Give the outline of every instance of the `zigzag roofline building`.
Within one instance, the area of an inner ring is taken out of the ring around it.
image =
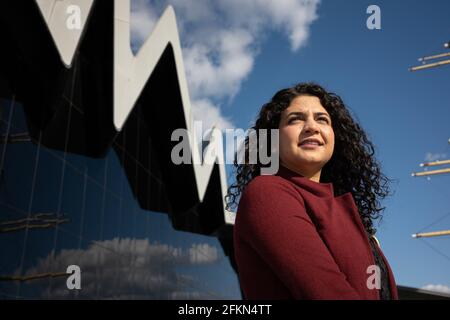
[[[218,276],[232,279],[229,291],[223,298],[240,298],[238,281],[228,257],[232,257],[232,236],[233,214],[225,210],[226,178],[222,160],[212,164],[200,164],[200,151],[193,137],[189,141],[194,164],[175,165],[171,160],[171,150],[178,141],[172,141],[171,134],[176,129],[182,128],[193,134],[191,108],[174,11],[170,6],[165,10],[150,36],[136,55],[132,54],[130,43],[130,0],[102,1],[55,1],[37,0],[2,3],[0,8],[1,36],[2,40],[0,86],[3,143],[2,164],[2,206],[9,209],[1,216],[2,224],[15,226],[2,229],[2,248],[15,247],[15,250],[2,250],[2,261],[11,261],[2,268],[0,285],[6,297],[21,298],[52,297],[65,286],[61,260],[68,259],[73,264],[86,264],[101,270],[102,266],[95,263],[62,256],[63,251],[96,252],[98,242],[115,251],[128,240],[135,246],[144,246],[150,251],[157,247],[150,239],[167,249],[171,259],[182,264],[205,265],[225,264],[226,276]],[[163,280],[165,273],[159,270],[155,275],[158,281],[148,281],[146,287],[156,287],[165,281],[173,290],[142,289],[138,285],[125,291],[140,292],[134,295],[150,298],[203,297],[218,296],[188,287],[180,293],[175,284],[183,274],[172,274],[173,279]],[[81,25],[75,29],[66,28],[67,14],[75,3],[81,14]],[[186,246],[173,244],[168,233],[182,239],[184,235],[196,235],[200,239],[215,239],[216,244],[181,241]],[[29,142],[11,143],[11,137],[24,133]],[[212,138],[209,147],[217,147],[217,157],[223,158],[222,147]],[[153,229],[158,222],[160,230],[137,233],[138,228]],[[95,294],[99,297],[110,296],[97,287]],[[114,279],[123,277],[120,270],[115,270]],[[198,282],[202,277],[201,273],[190,281]],[[80,290],[81,296],[93,296]],[[124,224],[130,224],[130,230],[125,230]],[[48,259],[46,266],[39,261]],[[139,254],[129,248],[131,255]],[[118,285],[116,295],[122,294]],[[171,228],[165,235],[163,228]]]

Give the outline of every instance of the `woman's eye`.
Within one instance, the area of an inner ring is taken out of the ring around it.
[[[324,122],[328,124],[329,122],[328,118],[325,117],[320,117],[322,118],[318,118],[317,122],[318,121]],[[301,119],[297,117],[293,117],[295,118],[292,118],[288,120],[288,124],[290,124],[294,122],[294,121],[301,120]]]

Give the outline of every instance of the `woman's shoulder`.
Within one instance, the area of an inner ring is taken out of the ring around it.
[[[270,199],[275,198],[279,199],[285,196],[291,198],[293,197],[298,199],[302,197],[300,195],[296,190],[292,183],[284,178],[276,175],[259,175],[252,179],[246,186],[243,191],[242,197],[249,198],[255,198],[263,202]]]
[[[289,181],[288,181],[282,177],[275,175],[259,175],[252,179],[247,185],[244,190],[252,190],[250,191],[269,188],[273,188],[277,189],[281,186],[285,186],[292,187]]]
[[[282,216],[288,216],[293,214],[300,215],[305,205],[304,201],[301,195],[290,182],[282,177],[274,175],[261,175],[254,178],[248,183],[241,196],[239,203],[236,217],[235,228],[242,230],[248,230],[242,226],[251,225],[270,225],[274,219],[278,219]]]

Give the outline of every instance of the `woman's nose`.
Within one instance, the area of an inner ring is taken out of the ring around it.
[[[304,131],[309,132],[319,132],[319,127],[316,121],[310,118],[305,122],[304,129]]]

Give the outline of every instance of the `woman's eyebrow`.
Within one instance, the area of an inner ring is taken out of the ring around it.
[[[292,115],[302,115],[306,114],[304,112],[294,111],[295,112],[291,112],[286,116],[288,117]],[[324,115],[328,117],[330,117],[329,114],[322,112],[315,112],[314,115]]]

